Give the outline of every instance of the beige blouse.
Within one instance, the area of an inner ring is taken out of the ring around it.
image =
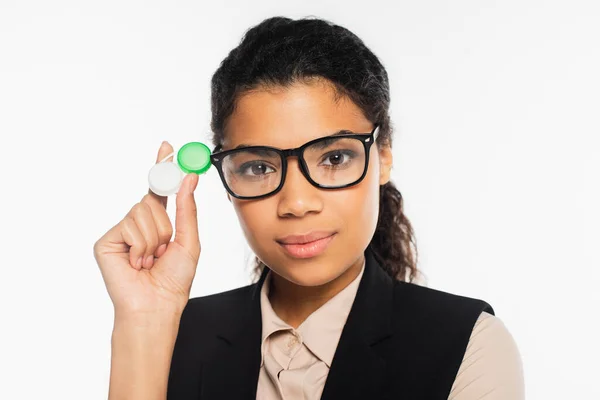
[[[354,300],[364,269],[364,262],[363,268],[355,280],[312,314],[296,329],[287,324],[276,315],[268,298],[271,275],[270,270],[261,289],[262,334],[262,358],[256,397],[257,400],[316,400],[320,399],[339,339]],[[450,393],[449,400],[520,400],[524,399],[524,381],[520,354],[513,338],[500,319],[484,311],[478,319],[473,330],[461,365]]]

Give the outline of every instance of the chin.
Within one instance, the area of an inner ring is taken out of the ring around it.
[[[286,268],[282,271],[276,272],[285,279],[299,286],[312,287],[321,286],[329,283],[334,280],[344,272],[342,271],[330,271],[322,269],[322,264],[318,263],[313,264],[309,264],[290,269],[291,268]]]

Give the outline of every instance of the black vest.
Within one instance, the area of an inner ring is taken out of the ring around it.
[[[355,299],[340,338],[323,391],[322,400],[345,399],[408,399],[447,400],[465,352],[475,322],[483,311],[494,314],[492,307],[482,300],[461,296],[391,279],[380,267],[368,248],[365,252],[366,265]],[[190,299],[183,313],[173,354],[168,384],[167,400],[220,400],[255,399],[261,360],[260,348],[262,328],[260,304],[260,290],[266,276],[266,268],[257,283],[218,294]]]

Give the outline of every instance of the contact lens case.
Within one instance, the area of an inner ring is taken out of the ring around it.
[[[173,152],[165,157],[151,168],[148,175],[148,181],[150,190],[156,194],[162,196],[169,196],[177,193],[186,174],[192,173],[203,174],[210,168],[211,162],[210,158],[211,152],[207,146],[200,142],[189,142],[180,148],[174,162],[164,162],[176,153]]]

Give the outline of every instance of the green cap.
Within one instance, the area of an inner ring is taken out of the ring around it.
[[[177,161],[181,169],[186,173],[190,173],[203,174],[210,168],[211,162],[210,158],[211,152],[207,146],[199,142],[189,142],[179,149],[177,156]]]

